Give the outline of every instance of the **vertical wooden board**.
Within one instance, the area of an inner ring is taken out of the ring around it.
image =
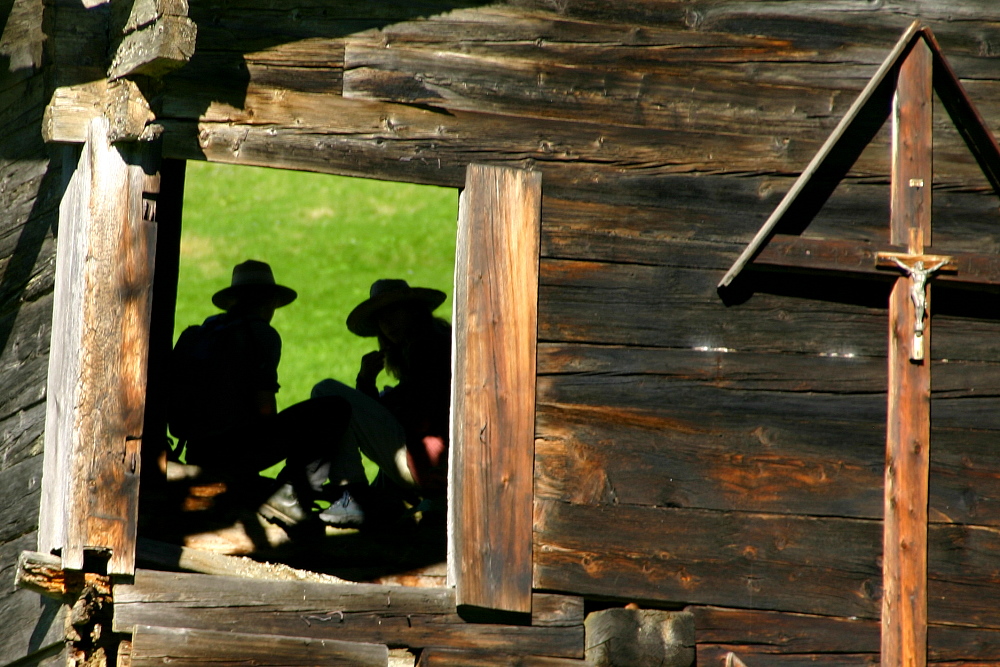
[[[885,502],[881,662],[886,667],[923,667],[927,662],[927,523],[930,429],[930,325],[926,326],[923,336],[926,360],[911,362],[915,326],[924,313],[918,313],[911,298],[912,277],[897,279],[889,300],[889,378],[885,480]],[[922,254],[924,244],[930,242],[932,162],[932,56],[926,41],[918,38],[901,66],[893,112],[893,141],[891,219],[891,242],[907,245],[911,254]]]
[[[541,173],[480,165],[469,165],[460,204],[455,276],[454,313],[455,346],[453,384],[452,458],[450,467],[451,563],[458,604],[522,613],[531,613],[531,575],[532,499],[539,231],[541,198]]]
[[[52,501],[46,502],[43,526],[60,520],[51,512],[61,509],[64,527],[47,529],[43,551],[61,546],[64,568],[82,569],[85,550],[109,553],[108,573],[132,574],[138,502],[139,449],[142,434],[155,237],[154,208],[144,195],[157,192],[158,178],[152,165],[158,157],[158,146],[142,143],[119,149],[108,142],[108,122],[100,117],[91,122],[83,156],[70,184],[60,223],[63,234],[57,255],[56,322],[66,321],[66,333],[56,327],[49,384],[54,407],[51,415],[53,464],[51,477]]]
[[[262,635],[178,628],[136,626],[131,649],[131,667],[157,667],[168,664],[178,667],[214,667],[254,665],[261,667],[381,667],[388,663],[388,648],[384,645],[326,639]]]
[[[141,465],[143,485],[163,481],[158,466],[158,459],[167,447],[166,402],[170,354],[172,350],[181,238],[181,221],[186,161],[163,159],[160,168],[160,186],[155,208],[155,216],[157,233],[155,257],[154,291],[151,310],[146,400]]]
[[[48,369],[43,474],[39,521],[38,550],[47,553],[64,546],[66,535],[67,497],[69,493],[69,468],[72,460],[73,416],[77,398],[80,357],[77,353],[81,345],[84,293],[78,282],[84,258],[82,248],[90,228],[89,206],[91,181],[91,152],[84,149],[74,161],[68,154],[63,161],[67,172],[73,167],[60,205],[56,262],[52,329]]]

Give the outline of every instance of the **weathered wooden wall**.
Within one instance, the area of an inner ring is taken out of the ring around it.
[[[1000,8],[990,2],[603,2],[430,3],[395,13],[387,4],[315,2],[285,11],[250,1],[195,4],[190,11],[200,30],[196,57],[169,80],[164,100],[167,151],[176,157],[281,166],[460,187],[465,164],[473,161],[536,168],[544,173],[539,319],[534,576],[535,587],[653,604],[695,604],[706,664],[732,648],[754,665],[754,653],[769,653],[767,664],[861,664],[878,659],[870,625],[879,615],[886,364],[886,285],[768,276],[749,300],[726,307],[714,285],[827,136],[910,20],[927,20],[991,127],[1000,128]],[[937,289],[935,327],[930,579],[931,661],[1000,660],[992,635],[1000,626],[994,564],[1000,552],[1000,453],[996,450],[999,310],[993,293],[973,296]],[[936,114],[935,249],[1000,249],[996,201],[940,106]],[[881,132],[807,233],[883,242],[888,232],[888,135]],[[724,608],[761,610],[791,628],[807,613],[812,641],[758,644],[738,613]],[[719,618],[733,619],[726,634],[709,630]],[[991,630],[954,631],[964,624]]]
[[[863,664],[877,660],[886,366],[886,285],[808,279],[777,274],[758,279],[756,294],[725,306],[714,287],[913,19],[926,20],[990,126],[1000,129],[1000,6],[991,0],[818,0],[810,2],[723,0],[554,0],[381,2],[311,0],[279,6],[265,0],[203,0],[190,3],[199,41],[191,63],[166,78],[159,113],[167,157],[282,167],[460,187],[470,161],[543,171],[535,478],[534,587],[650,604],[694,606],[702,664],[714,664],[731,649],[750,664]],[[999,661],[996,561],[1000,551],[1000,453],[997,449],[1000,319],[995,293],[965,294],[935,288],[930,580],[931,661],[955,663]],[[997,202],[940,106],[936,108],[935,250],[1000,250]],[[807,232],[877,242],[888,238],[888,134],[882,132]],[[54,48],[86,54],[91,47],[65,13],[55,25]],[[86,59],[57,69],[60,85],[91,80]]]
[[[53,237],[62,182],[60,147],[46,148],[39,131],[47,98],[44,62],[52,55],[46,52],[42,22],[43,0],[11,0],[0,4],[0,135],[0,665],[27,657],[26,665],[44,661],[62,650],[64,630],[61,604],[13,587],[16,558],[22,550],[35,550],[42,460],[42,434],[45,417],[45,387],[49,344],[55,245]]]

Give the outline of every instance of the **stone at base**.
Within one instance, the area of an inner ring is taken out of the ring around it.
[[[586,641],[586,660],[594,667],[647,667],[652,664],[661,667],[690,667],[694,664],[695,654],[694,619],[690,612],[614,608],[592,613],[585,619]]]

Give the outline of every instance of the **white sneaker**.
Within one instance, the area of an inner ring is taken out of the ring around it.
[[[364,521],[364,512],[355,498],[345,489],[342,493],[341,497],[335,501],[326,509],[319,514],[319,519],[326,524],[336,526],[352,526],[361,525]]]

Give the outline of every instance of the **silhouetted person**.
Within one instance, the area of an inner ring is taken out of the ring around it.
[[[349,489],[358,496],[365,511],[387,512],[385,504],[405,497],[411,502],[429,500],[425,507],[441,506],[446,491],[451,372],[451,327],[445,320],[433,317],[433,312],[447,297],[442,291],[424,288],[412,288],[403,280],[377,280],[370,288],[370,297],[352,311],[347,320],[348,329],[360,337],[377,337],[380,349],[364,355],[354,390],[335,380],[325,380],[314,387],[313,396],[338,396],[350,401],[353,413],[344,441],[346,448],[358,448],[379,466],[380,472],[372,490],[360,484],[356,474]],[[399,382],[378,392],[375,382],[383,368]],[[335,505],[329,511],[340,511]]]
[[[297,296],[293,289],[275,283],[270,265],[250,259],[234,268],[231,286],[216,292],[211,301],[224,312],[207,318],[202,325],[187,328],[175,344],[169,424],[172,432],[186,447],[186,461],[218,475],[237,486],[259,487],[259,472],[285,459],[286,465],[278,477],[278,490],[259,508],[263,515],[290,525],[311,517],[312,502],[325,494],[324,485],[330,471],[330,452],[337,448],[350,418],[351,408],[345,399],[330,397],[300,402],[278,413],[275,400],[279,387],[277,370],[281,354],[281,335],[269,324],[276,309],[290,304]]]

